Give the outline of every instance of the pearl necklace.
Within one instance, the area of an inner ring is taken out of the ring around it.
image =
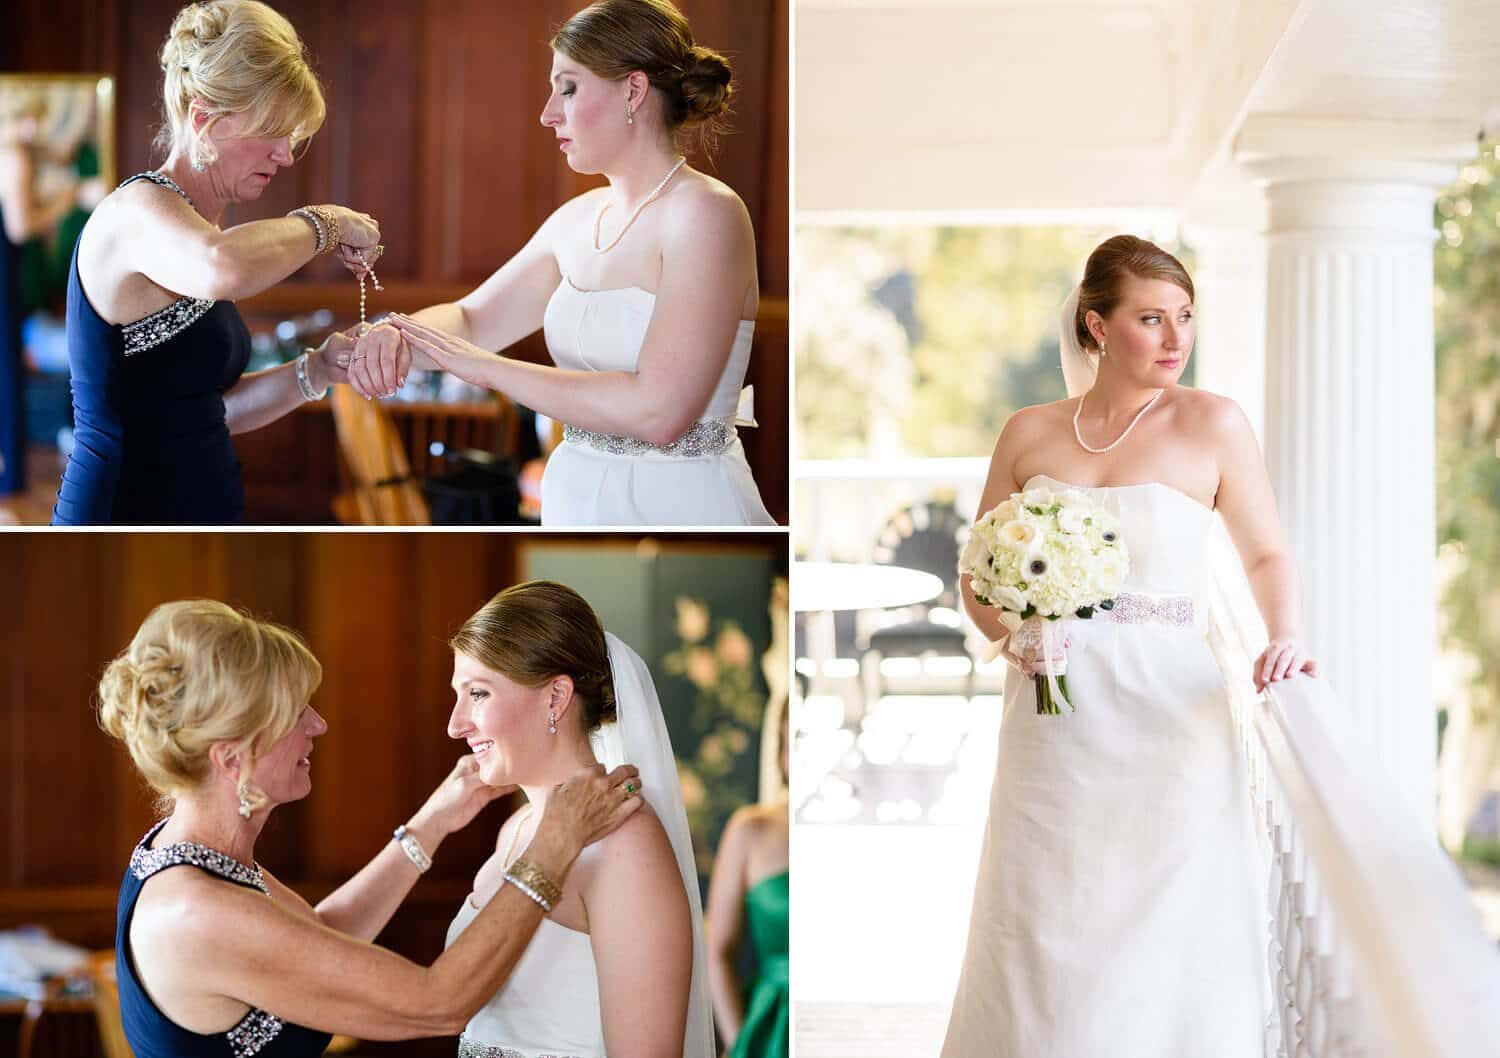
[[[1137,413],[1117,439],[1107,446],[1100,448],[1091,447],[1082,438],[1079,424],[1084,397],[1080,397],[1073,418],[1073,428],[1076,439],[1080,446],[1090,453],[1099,454],[1107,453],[1123,442],[1143,415],[1158,401],[1165,391],[1164,388],[1150,399]]]
[[[608,245],[601,247],[599,243],[600,227],[604,214],[612,204],[607,200],[599,209],[594,220],[592,247],[595,253],[602,254],[607,253],[619,243],[644,208],[659,197],[673,177],[686,162],[685,156],[678,159],[655,188],[637,205],[613,240]]]
[[[366,323],[366,276],[367,274],[375,290],[383,292],[383,287],[376,274],[372,263],[366,263],[363,251],[358,254],[361,263],[365,265],[365,271],[358,276],[360,302],[359,307],[360,334],[364,331]],[[383,251],[383,247],[377,247],[378,250]]]

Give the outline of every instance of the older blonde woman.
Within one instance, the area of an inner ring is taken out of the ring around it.
[[[328,726],[307,701],[322,677],[320,665],[294,633],[209,600],[160,605],[147,617],[126,652],[111,663],[100,684],[100,726],[125,743],[144,778],[171,803],[171,814],[148,833],[134,850],[120,890],[116,946],[121,1008],[126,1035],[136,1056],[311,1056],[321,1053],[331,1032],[344,1032],[378,1040],[456,1033],[506,979],[547,911],[564,897],[562,885],[582,848],[622,824],[641,804],[635,767],[584,767],[551,792],[523,860],[510,864],[497,891],[458,941],[427,968],[370,943],[394,913],[446,835],[465,824],[503,789],[484,785],[474,758],[468,755],[371,863],[314,908],[254,861],[254,845],[272,810],[311,791],[311,753]]]
[[[233,303],[281,282],[320,253],[337,253],[356,272],[378,254],[379,230],[373,218],[339,205],[306,206],[285,217],[219,228],[229,205],[255,201],[323,123],[325,101],[296,32],[285,18],[256,0],[217,0],[188,6],[177,15],[161,53],[165,123],[159,138],[168,155],[160,168],[130,177],[103,200],[81,233],[69,280],[67,321],[77,438],[54,507],[53,524],[145,523],[234,525],[243,519],[243,489],[231,435],[266,425],[348,377],[334,355],[350,343],[339,335],[292,364],[246,375],[250,336]]]

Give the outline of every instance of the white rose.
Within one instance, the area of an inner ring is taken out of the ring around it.
[[[1106,554],[1099,561],[1094,571],[1096,581],[1107,595],[1113,595],[1118,592],[1125,575],[1125,568],[1114,555]]]
[[[1014,520],[1020,512],[1020,508],[1013,498],[1004,501],[996,507],[990,513],[995,521],[1001,524]]]
[[[971,532],[964,545],[958,565],[960,573],[969,572],[981,567],[987,556],[988,550],[980,534],[976,532]]]
[[[1038,536],[1038,529],[1030,523],[1019,519],[1014,519],[1001,526],[999,533],[999,541],[1015,550],[1022,551],[1029,550],[1036,541]]]
[[[1015,588],[1001,585],[995,588],[994,592],[990,597],[993,601],[1008,610],[1014,611],[1018,613],[1026,609],[1027,601],[1024,595]]]
[[[1008,610],[1002,610],[999,614],[999,620],[1013,636],[1024,622],[1019,613]]]

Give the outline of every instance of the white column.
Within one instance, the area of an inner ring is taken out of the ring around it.
[[[1405,800],[1424,820],[1433,818],[1437,734],[1432,676],[1435,651],[1435,461],[1433,291],[1433,211],[1436,189],[1454,178],[1457,166],[1397,159],[1382,163],[1351,149],[1338,157],[1254,157],[1248,167],[1264,183],[1268,205],[1265,440],[1268,468],[1304,585],[1303,636],[1327,679],[1373,745]]]

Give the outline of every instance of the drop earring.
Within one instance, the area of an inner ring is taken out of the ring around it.
[[[555,711],[549,711],[549,734],[556,734],[556,715]]]
[[[627,125],[633,125],[634,123],[633,111],[627,103],[626,113],[627,117],[626,121]]]
[[[238,790],[238,813],[241,818],[249,820],[252,814],[252,808],[245,785],[241,784]]]
[[[190,149],[190,166],[196,172],[202,172],[206,171],[207,165],[202,155],[200,147],[195,143]]]

